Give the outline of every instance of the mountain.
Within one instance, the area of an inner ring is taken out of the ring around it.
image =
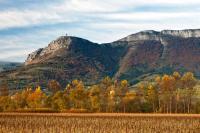
[[[63,36],[53,41],[46,47],[38,50],[30,54],[29,55],[23,66],[14,70],[3,72],[0,75],[0,80],[7,79],[12,86],[22,87],[26,85],[40,85],[45,87],[49,79],[56,79],[64,86],[73,79],[80,79],[86,82],[86,84],[92,84],[97,82],[107,75],[112,77],[115,79],[128,79],[132,85],[140,81],[149,80],[156,74],[171,73],[175,71],[183,72],[188,71],[194,72],[197,77],[200,77],[200,29],[192,30],[166,30],[159,32],[151,30],[145,31],[130,35],[126,37],[110,43],[98,44],[81,38],[70,36]]]

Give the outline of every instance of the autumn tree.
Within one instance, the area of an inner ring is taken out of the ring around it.
[[[181,99],[180,100],[181,94],[181,90],[180,92],[181,86],[181,77],[180,73],[175,71],[172,76],[173,76],[175,80],[175,84],[174,88],[175,88],[173,95],[174,95],[174,100],[173,100],[175,105],[175,109],[174,112],[177,113],[178,113],[179,106]]]
[[[55,93],[60,90],[61,90],[62,87],[61,86],[59,82],[55,80],[50,80],[48,83],[48,87],[51,92]]]
[[[101,89],[106,90],[107,90],[108,87],[112,85],[112,83],[113,83],[111,78],[107,76],[108,77],[106,77],[102,80],[100,84],[101,88]]]
[[[157,109],[158,105],[158,94],[157,90],[154,86],[150,84],[147,89],[147,98],[146,96],[147,101],[151,104],[152,108],[153,113],[154,112],[157,112],[158,107]]]
[[[170,75],[165,75],[156,77],[155,81],[151,82],[142,82],[136,86],[129,86],[128,80],[117,80],[113,81],[110,77],[105,77],[100,83],[90,86],[85,86],[83,82],[79,80],[74,80],[66,86],[66,88],[62,91],[60,85],[57,81],[53,80],[49,81],[48,85],[49,91],[54,92],[47,95],[42,91],[40,86],[33,90],[30,88],[24,89],[13,94],[9,94],[8,84],[6,82],[2,82],[0,86],[0,111],[13,111],[19,109],[23,109],[30,108],[34,109],[39,108],[51,108],[55,110],[61,111],[67,109],[71,109],[78,110],[82,109],[88,111],[88,109],[93,112],[143,112],[148,113],[152,112],[173,113],[192,113],[199,112],[200,108],[200,103],[197,97],[197,79],[195,78],[193,73],[189,72],[186,73],[182,76],[179,72],[175,72]]]
[[[96,112],[100,112],[101,111],[101,107],[100,100],[101,99],[100,94],[100,87],[97,85],[93,85],[90,90],[89,92],[89,96],[91,105],[91,110]]]
[[[120,84],[114,88],[116,88],[117,95],[118,95],[120,99],[126,95],[126,94],[129,90],[128,89],[129,85],[127,80],[124,80],[120,81]]]
[[[28,103],[27,99],[30,94],[32,93],[32,89],[31,88],[27,88],[25,89],[21,92],[19,92],[15,93],[12,97],[16,104],[17,108],[23,109],[21,108],[27,108],[28,107]]]
[[[113,82],[111,78],[107,76],[108,77],[106,77],[101,81],[99,85],[100,89],[100,95],[101,99],[100,100],[100,104],[102,108],[100,109],[104,112],[107,112],[108,110],[108,104],[109,96],[110,88],[113,84]]]
[[[10,96],[4,96],[0,97],[0,112],[3,111],[13,111],[17,108],[15,103]]]
[[[56,110],[60,110],[69,109],[70,107],[70,103],[69,98],[66,94],[65,96],[65,93],[61,91],[57,91],[52,97],[51,103],[51,107]]]
[[[83,109],[85,104],[86,98],[87,100],[87,95],[85,89],[85,87],[82,81],[77,80],[73,80],[72,83],[72,91],[70,93],[70,98],[72,102],[73,100],[74,107],[79,109]]]
[[[117,112],[125,110],[124,109],[124,105],[125,107],[123,100],[124,97],[129,90],[128,89],[129,85],[127,80],[123,80],[121,81],[120,81],[116,83],[115,82],[114,88],[115,86],[114,92],[115,90],[115,102],[116,110]]]
[[[29,107],[32,108],[42,108],[44,105],[44,103],[46,96],[42,91],[39,85],[35,90],[34,92],[33,92],[29,95],[28,95],[27,99]]]
[[[107,110],[105,111],[110,112],[111,112],[115,111],[116,103],[116,99],[117,101],[116,96],[116,92],[115,87],[116,86],[112,85],[107,89],[108,96],[107,94],[107,104],[108,102],[107,106]]]
[[[146,86],[148,86],[143,83],[139,83],[141,84],[138,84],[137,89],[137,94],[140,98],[141,101],[144,101],[146,97],[147,93],[147,89]]]
[[[162,103],[160,104],[162,104],[162,108],[161,108],[163,112],[168,113],[172,113],[172,103],[173,105],[172,101],[174,96],[173,92],[174,94],[175,78],[172,76],[168,75],[164,75],[160,80],[159,82],[158,80],[158,86],[160,90],[160,99]]]
[[[107,105],[106,106],[106,112],[119,112],[121,107],[122,105],[123,107],[123,101],[122,103],[123,98],[126,94],[128,91],[128,87],[129,85],[127,80],[117,81],[116,79],[113,83],[107,76],[104,80],[104,84],[107,83],[105,84],[107,85],[103,85],[107,87],[105,91],[107,93],[105,94],[104,95],[104,99],[107,99],[104,102],[106,101]],[[107,82],[105,82],[106,80]]]
[[[8,96],[9,94],[9,89],[8,85],[6,81],[2,81],[1,85],[0,86],[0,95],[3,96]]]
[[[72,91],[72,87],[71,84],[67,84],[65,90],[64,90],[66,94],[68,94],[69,96],[71,89]]]
[[[191,112],[192,102],[192,98],[195,92],[194,86],[195,86],[197,82],[195,76],[194,78],[194,74],[190,72],[188,72],[184,74],[181,79],[182,85],[182,86],[186,91],[186,95],[187,109],[187,113],[190,113]]]
[[[125,95],[128,91],[128,87],[129,85],[127,80],[122,80],[120,83],[120,90],[122,95]]]
[[[122,100],[125,106],[124,107],[123,113],[124,111],[124,113],[129,112],[139,112],[139,107],[137,99],[137,96],[135,92],[127,92],[123,98]]]

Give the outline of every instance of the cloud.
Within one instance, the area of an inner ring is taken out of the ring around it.
[[[13,27],[22,27],[27,26],[40,24],[45,23],[52,23],[61,21],[60,15],[59,17],[56,13],[51,13],[45,12],[35,11],[25,10],[23,11],[8,11],[0,12],[0,29],[3,29]]]
[[[128,16],[131,20],[134,16],[135,19],[146,18],[158,19],[166,17],[180,16],[184,15],[184,14],[173,12],[175,13],[159,13],[159,15],[155,16],[155,15],[151,17],[152,14],[156,14],[156,12],[150,13],[143,12],[137,15],[134,13],[134,9],[138,9],[141,6],[145,6],[145,4],[147,9],[149,7],[147,6],[157,5],[157,7],[164,5],[178,4],[179,5],[187,5],[189,9],[190,8],[192,8],[188,5],[200,4],[200,2],[196,0],[191,1],[185,0],[175,0],[171,1],[155,0],[153,2],[148,0],[127,0],[126,2],[119,0],[109,0],[111,1],[103,0],[99,1],[99,0],[65,0],[61,2],[63,4],[59,4],[44,6],[45,8],[41,6],[40,7],[40,2],[38,2],[38,8],[28,9],[17,9],[5,10],[0,12],[0,29],[10,28],[13,27],[21,27],[33,25],[46,24],[53,23],[70,22],[74,22],[81,21],[85,19],[87,19],[88,16],[99,15],[103,14],[106,18],[111,17],[109,18],[117,17],[121,19],[122,19]],[[16,0],[19,2],[23,2],[25,0]],[[128,11],[130,12],[120,13],[123,12],[129,10]],[[135,14],[131,16],[130,17],[131,14]]]
[[[12,52],[7,52],[5,51],[1,53],[2,56],[0,58],[1,61],[5,61],[20,62],[25,62],[23,61],[27,58],[26,57],[28,54],[29,52],[30,54],[31,50],[19,50],[21,51],[14,52],[10,53]]]

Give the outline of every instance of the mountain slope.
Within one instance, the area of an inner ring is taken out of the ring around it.
[[[45,48],[40,49],[30,54],[27,59],[23,67],[7,72],[2,72],[0,75],[0,80],[8,79],[10,84],[10,85],[19,87],[20,88],[26,85],[34,86],[39,84],[45,87],[49,79],[56,79],[64,86],[73,79],[82,79],[88,84],[92,84],[100,80],[107,75],[117,79],[128,79],[133,84],[137,83],[139,80],[143,80],[156,74],[170,73],[176,70],[181,72],[188,71],[194,72],[197,77],[200,77],[200,30],[186,30],[178,31],[166,30],[161,32],[153,31],[143,31],[126,37],[111,43],[101,44],[94,43],[84,39],[68,36],[63,36],[52,42]]]
[[[123,78],[130,77],[131,80],[134,76],[132,75],[138,76],[142,74],[143,72],[146,73],[150,70],[150,73],[161,73],[173,71],[177,70],[182,72],[185,71],[190,71],[195,72],[196,76],[200,76],[200,30],[185,30],[183,31],[163,31],[159,32],[153,31],[146,31],[131,35],[118,41],[122,43],[127,42],[129,47],[127,51],[125,56],[121,60],[119,69],[117,73],[117,77],[120,77],[121,74]],[[135,73],[139,73],[138,75]]]

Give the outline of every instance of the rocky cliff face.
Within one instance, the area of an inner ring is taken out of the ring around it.
[[[184,38],[191,38],[191,37],[195,38],[199,38],[200,36],[200,29],[198,30],[164,30],[160,32],[154,31],[153,30],[143,31],[135,34],[129,35],[129,36],[119,40],[120,41],[126,41],[131,42],[129,41],[145,40],[155,40],[160,41],[166,38],[176,37],[179,38],[177,37]]]
[[[191,29],[189,30],[167,30],[161,31],[161,34],[165,35],[169,35],[174,36],[185,38],[189,38],[193,37],[196,38],[200,37],[200,29],[193,30]]]
[[[25,63],[25,66],[15,71],[0,74],[0,80],[6,78],[10,79],[11,83],[17,80],[23,81],[24,85],[31,84],[38,84],[45,86],[50,79],[57,79],[64,86],[72,79],[83,79],[87,84],[91,84],[97,82],[107,75],[108,75],[116,79],[128,79],[133,84],[138,82],[138,80],[142,80],[149,75],[166,73],[170,73],[174,71],[184,72],[187,71],[191,71],[195,73],[195,75],[200,77],[200,30],[183,30],[181,31],[165,30],[160,32],[154,31],[144,31],[130,35],[115,42],[104,44],[97,44],[84,39],[68,36],[63,36],[52,42],[47,47],[38,50],[29,55]]]
[[[59,38],[58,39],[53,41],[45,48],[41,48],[30,54],[28,56],[27,60],[25,61],[25,65],[29,65],[34,63],[38,63],[39,60],[44,56],[48,57],[48,56],[52,54],[58,50],[64,48],[68,48],[71,43],[71,38],[67,36],[63,36]]]
[[[117,73],[117,77],[121,77],[118,75],[125,75],[122,77],[126,77],[127,74],[131,76],[130,74],[132,70],[137,69],[137,65],[145,67],[144,66],[151,70],[156,69],[161,69],[167,67],[170,69],[181,71],[191,71],[195,73],[200,77],[200,30],[184,30],[180,31],[176,30],[165,30],[160,32],[154,31],[143,31],[135,34],[129,35],[129,36],[119,40],[119,42],[127,42],[129,47],[124,58],[120,61],[120,65],[119,69]]]

